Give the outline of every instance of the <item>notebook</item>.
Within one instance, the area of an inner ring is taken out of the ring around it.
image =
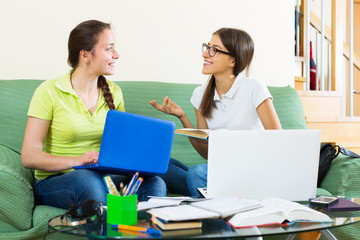
[[[77,169],[81,169],[85,168],[112,173],[129,175],[138,171],[140,175],[161,175],[167,172],[171,150],[175,127],[175,122],[135,114],[113,110],[109,110],[107,114],[99,153],[98,164],[76,166],[72,168]]]
[[[338,198],[338,201],[328,206],[324,207],[324,209],[330,212],[337,211],[360,211],[360,204],[357,203],[353,201],[343,198]]]
[[[310,198],[316,196],[317,180],[320,146],[320,140],[321,130],[223,130],[211,131],[209,137],[208,162],[208,174],[207,197],[214,197],[228,195],[251,199],[262,200],[269,197],[275,197],[293,201],[306,201]]]

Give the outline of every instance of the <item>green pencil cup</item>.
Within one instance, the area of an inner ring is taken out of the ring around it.
[[[137,224],[137,195],[123,196],[118,196],[110,194],[107,194],[107,224],[111,224],[134,225]]]

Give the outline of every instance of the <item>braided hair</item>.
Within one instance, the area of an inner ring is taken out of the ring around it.
[[[98,81],[97,84],[99,88],[103,91],[103,95],[107,104],[110,109],[115,110],[115,106],[114,104],[113,97],[108,84],[105,77],[101,75],[98,77]]]

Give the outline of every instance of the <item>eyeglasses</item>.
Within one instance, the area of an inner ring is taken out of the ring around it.
[[[208,44],[204,43],[202,45],[202,50],[203,54],[207,49],[209,55],[212,57],[214,57],[216,54],[218,52],[229,55],[231,56],[232,55],[228,52],[223,51],[215,48],[216,47],[210,47]]]

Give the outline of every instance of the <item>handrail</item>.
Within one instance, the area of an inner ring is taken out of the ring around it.
[[[320,34],[321,32],[321,20],[314,12],[310,10],[310,25],[316,29]],[[331,28],[326,25],[325,26],[325,38],[331,42]]]
[[[320,19],[314,12],[310,11],[310,25],[315,28],[315,29],[321,33],[321,21]],[[354,51],[353,56],[353,63],[356,68],[360,70],[360,56],[356,53]],[[348,44],[344,42],[343,45],[343,54],[346,59],[349,60],[350,52],[349,48],[350,49]],[[324,34],[326,39],[330,41],[331,43],[331,28],[326,25],[325,26],[325,32]]]
[[[353,64],[356,68],[360,70],[360,56],[354,52],[353,55]],[[344,43],[343,48],[343,54],[346,59],[349,60],[350,53],[349,46],[348,44]]]

